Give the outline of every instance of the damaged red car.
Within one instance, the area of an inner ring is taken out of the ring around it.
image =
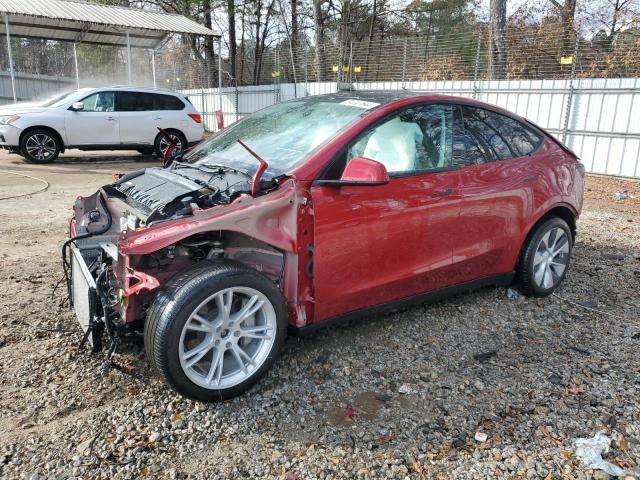
[[[404,92],[348,92],[305,98],[274,105],[241,120],[163,167],[148,168],[125,175],[90,196],[76,199],[69,238],[63,249],[71,300],[87,340],[98,350],[105,334],[110,341],[109,350],[112,354],[123,331],[143,328],[146,354],[168,384],[189,398],[212,401],[233,397],[248,389],[270,368],[289,331],[305,332],[335,320],[368,315],[388,307],[426,301],[487,285],[509,285],[514,281],[525,295],[544,296],[554,291],[567,273],[582,201],[584,168],[571,151],[529,121],[496,107],[469,99]]]

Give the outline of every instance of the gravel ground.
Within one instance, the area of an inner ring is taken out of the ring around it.
[[[275,368],[246,395],[225,403],[209,405],[182,399],[168,388],[146,367],[141,340],[129,338],[116,358],[125,371],[111,370],[105,377],[97,373],[103,357],[76,349],[81,337],[72,314],[49,296],[61,273],[58,256],[72,199],[107,182],[112,170],[132,170],[146,164],[134,155],[124,162],[98,153],[90,164],[71,152],[51,167],[26,166],[16,157],[0,153],[0,169],[42,177],[52,184],[47,191],[31,197],[0,201],[0,391],[0,478],[187,478],[202,479],[269,478],[294,479],[365,478],[608,478],[600,472],[586,469],[575,456],[574,440],[604,431],[614,440],[607,459],[640,478],[640,354],[639,286],[640,272],[640,183],[590,176],[571,269],[557,295],[544,299],[508,298],[503,288],[492,288],[323,331],[304,338],[290,338]],[[0,174],[0,197],[36,190],[40,185],[33,179]],[[627,192],[627,200],[613,200],[614,192]],[[485,441],[475,440],[476,432],[487,435]]]

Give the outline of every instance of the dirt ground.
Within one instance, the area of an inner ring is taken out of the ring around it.
[[[557,295],[544,299],[508,298],[504,288],[491,288],[327,330],[301,339],[290,338],[273,371],[247,394],[224,404],[207,405],[185,400],[168,389],[146,365],[141,341],[129,339],[116,359],[127,370],[98,374],[103,356],[77,350],[81,334],[59,291],[52,299],[51,291],[61,275],[59,252],[74,198],[109,182],[114,171],[128,171],[159,163],[153,158],[136,154],[70,151],[50,166],[28,165],[19,156],[0,153],[0,478],[280,478],[289,480],[315,478],[608,478],[601,472],[588,469],[576,458],[574,440],[604,431],[614,441],[607,459],[625,470],[629,478],[640,478],[640,182],[591,176],[586,181],[585,205],[570,271]],[[47,186],[43,192],[12,199],[5,198],[37,191]],[[475,440],[476,432],[487,433],[487,441]],[[625,193],[626,199],[614,200],[614,193]]]

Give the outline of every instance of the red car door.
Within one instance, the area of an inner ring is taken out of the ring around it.
[[[537,152],[535,158],[530,155],[543,143],[543,137],[515,120],[495,112],[473,107],[462,106],[466,136],[476,152],[460,170],[460,185],[461,207],[459,223],[461,229],[465,234],[456,245],[453,255],[453,269],[457,282],[461,283],[483,277],[513,271],[526,227],[536,206],[536,202],[543,198],[544,182],[538,166],[545,145]]]
[[[456,221],[459,213],[458,170],[451,166],[451,106],[426,105],[405,110],[360,135],[347,150],[342,161],[358,156],[372,158],[386,165],[392,179],[385,185],[316,185],[311,188],[314,217],[314,264],[313,271],[315,306],[315,318],[319,321],[363,308],[382,304],[453,284],[450,272],[453,242],[457,233]]]

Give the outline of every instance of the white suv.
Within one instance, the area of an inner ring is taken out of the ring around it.
[[[21,103],[0,107],[0,147],[19,153],[28,161],[36,163],[52,163],[62,151],[71,148],[86,150],[115,150],[130,149],[146,153],[156,152],[161,157],[171,141],[159,133],[158,127],[164,129],[177,144],[176,151],[203,140],[204,132],[201,116],[184,94],[160,89],[116,86],[107,88],[88,88],[61,95],[41,103]]]

